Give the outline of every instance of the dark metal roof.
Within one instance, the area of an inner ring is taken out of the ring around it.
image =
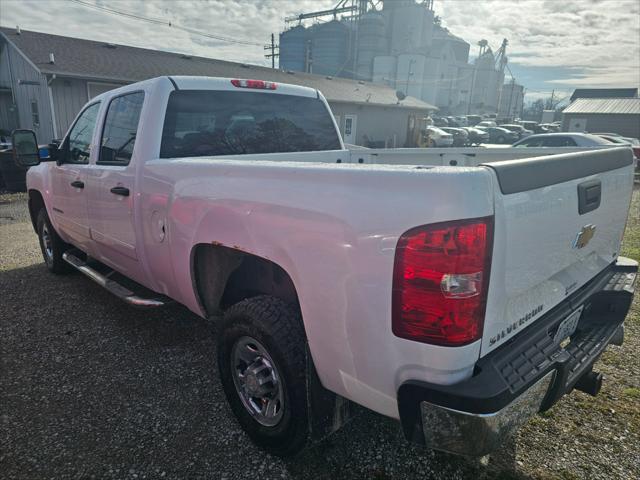
[[[394,90],[387,86],[341,78],[307,74],[298,72],[289,73],[264,67],[182,54],[127,46],[23,30],[18,35],[15,29],[0,27],[0,34],[17,47],[42,73],[96,80],[129,83],[165,75],[181,75],[250,78],[254,78],[306,86],[320,90],[330,102],[354,103],[424,110],[438,110],[435,106],[413,97],[407,97],[399,104]],[[54,53],[55,63],[49,63],[50,53]]]
[[[582,114],[631,114],[640,115],[640,98],[578,98],[563,110],[563,114],[575,113]]]
[[[638,88],[592,88],[590,89],[576,89],[570,98],[571,102],[579,98],[627,98],[638,97]]]

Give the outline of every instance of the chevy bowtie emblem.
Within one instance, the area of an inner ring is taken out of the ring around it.
[[[582,227],[581,231],[577,234],[573,243],[572,248],[576,249],[580,249],[586,246],[595,234],[596,226],[592,224],[589,224]]]

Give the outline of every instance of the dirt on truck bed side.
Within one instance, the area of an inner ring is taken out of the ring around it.
[[[81,275],[56,276],[46,272],[26,208],[26,194],[0,194],[0,412],[0,467],[4,478],[26,479],[39,478],[161,478],[424,479],[557,479],[627,479],[640,477],[640,375],[640,308],[638,295],[626,323],[626,337],[623,347],[610,347],[596,366],[606,377],[601,393],[595,398],[579,392],[571,393],[544,415],[535,417],[500,453],[479,461],[428,451],[406,443],[396,422],[366,411],[336,434],[293,459],[286,461],[267,455],[252,445],[231,415],[218,380],[215,361],[215,326],[174,305],[159,311],[141,311],[130,308]],[[635,190],[621,254],[640,260],[640,189]]]

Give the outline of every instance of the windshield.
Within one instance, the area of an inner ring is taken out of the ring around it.
[[[319,98],[241,91],[182,90],[171,92],[164,122],[160,158],[252,154],[315,151],[341,149],[340,141],[331,116],[325,105]]]

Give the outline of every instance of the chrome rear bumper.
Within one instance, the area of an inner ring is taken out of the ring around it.
[[[430,448],[461,454],[473,456],[481,456],[497,449],[504,441],[508,437],[539,411],[555,375],[554,371],[547,374],[511,403],[496,412],[487,414],[477,414],[460,411],[423,401],[420,406],[425,445]]]

